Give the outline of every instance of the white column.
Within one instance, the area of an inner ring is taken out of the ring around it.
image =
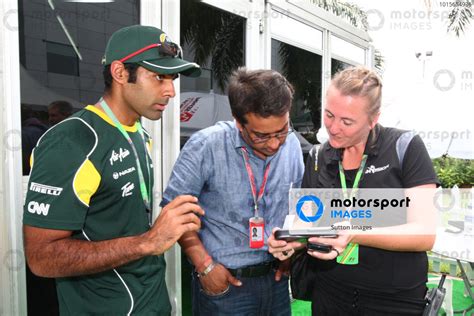
[[[265,12],[265,1],[262,0],[258,1],[254,1],[248,5],[249,9],[246,16],[245,43],[245,63],[247,68],[252,69],[270,68],[270,65],[265,65],[266,53],[265,47],[266,48],[265,34],[267,32],[267,15]]]
[[[180,102],[179,94],[180,90],[179,80],[175,80],[176,97],[170,100],[168,105],[160,121],[153,122],[145,120],[145,127],[151,133],[153,140],[153,153],[155,184],[154,187],[154,217],[158,216],[160,211],[159,204],[161,202],[163,190],[165,189],[174,164],[179,154],[180,136],[180,124],[179,120],[180,112],[179,106]],[[161,29],[175,42],[179,43],[180,37],[180,1],[172,0],[142,0],[141,13],[141,24],[156,26]],[[165,257],[167,263],[166,274],[166,281],[169,295],[172,306],[172,315],[182,315],[181,264],[181,252],[178,244],[166,252]]]
[[[26,296],[25,263],[23,251],[21,226],[23,198],[22,189],[21,125],[20,96],[18,11],[17,0],[2,0],[0,4],[0,15],[2,23],[0,33],[0,138],[2,143],[0,155],[1,166],[0,171],[0,305],[0,315],[26,315]]]
[[[170,100],[162,119],[162,150],[161,154],[162,178],[162,192],[165,189],[173,167],[176,160],[179,154],[180,147],[180,87],[179,80],[175,80],[175,85],[176,97]],[[177,244],[166,252],[167,269],[166,276],[166,280],[169,294],[173,309],[172,314],[177,315],[182,315],[182,299],[181,276],[181,251],[179,245]],[[172,40],[179,43],[180,39],[180,1],[172,0],[162,0],[162,26],[164,31],[170,36]],[[162,195],[160,194],[160,201]]]

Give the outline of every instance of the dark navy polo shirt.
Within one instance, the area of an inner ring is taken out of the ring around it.
[[[335,260],[329,261],[317,260],[317,265],[320,271],[319,275],[326,280],[343,286],[348,285],[363,289],[369,289],[392,293],[401,290],[412,289],[427,282],[428,263],[426,252],[398,252],[363,246],[359,246],[359,265],[345,265],[337,264]],[[359,185],[360,188],[410,188],[425,184],[439,184],[437,177],[430,158],[422,140],[418,135],[409,138],[404,147],[404,157],[399,159],[400,137],[409,132],[393,128],[385,128],[378,124],[371,132],[364,153],[368,155],[365,169]],[[307,162],[302,184],[302,188],[341,188],[338,169],[338,163],[341,158],[342,150],[333,148],[328,142],[321,146],[316,160],[314,149],[310,153]],[[345,170],[346,178],[348,188],[352,186],[357,170]]]

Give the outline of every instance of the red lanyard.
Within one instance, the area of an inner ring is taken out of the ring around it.
[[[257,190],[256,186],[255,179],[251,166],[250,166],[248,153],[246,147],[241,147],[242,152],[250,184],[253,198],[254,200],[254,206],[255,212],[254,216],[258,218],[258,202],[263,196],[268,178],[269,171],[270,167],[270,163],[268,163],[266,168],[265,169],[263,180],[257,197]]]

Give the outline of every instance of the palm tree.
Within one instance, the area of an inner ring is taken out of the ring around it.
[[[233,70],[244,64],[244,43],[243,38],[245,23],[244,19],[239,16],[210,7],[205,7],[205,5],[194,0],[182,0],[180,5],[184,8],[181,11],[181,43],[187,43],[195,53],[194,59],[197,63],[202,65],[206,65],[211,61],[212,76],[216,79],[218,87],[223,91],[225,90],[228,78]]]

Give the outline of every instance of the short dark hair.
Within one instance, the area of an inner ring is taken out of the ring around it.
[[[65,116],[69,116],[72,115],[73,111],[73,106],[68,101],[60,100],[56,100],[58,101],[53,101],[53,102],[49,104],[48,109],[56,108],[59,112],[60,113]]]
[[[266,118],[270,116],[282,116],[289,112],[291,108],[293,98],[294,90],[291,84],[287,81],[285,77],[278,72],[273,70],[248,70],[243,66],[233,73],[228,86],[228,93],[231,110],[233,115],[239,123],[245,125],[247,121],[244,116],[249,113],[253,113],[261,117]]]
[[[135,83],[136,81],[137,76],[136,74],[139,67],[139,64],[133,63],[125,63],[124,65],[125,69],[129,72],[129,77],[128,82],[131,83]],[[104,90],[106,92],[110,91],[112,84],[113,79],[110,70],[111,65],[106,65],[103,70],[104,86],[105,86]]]

